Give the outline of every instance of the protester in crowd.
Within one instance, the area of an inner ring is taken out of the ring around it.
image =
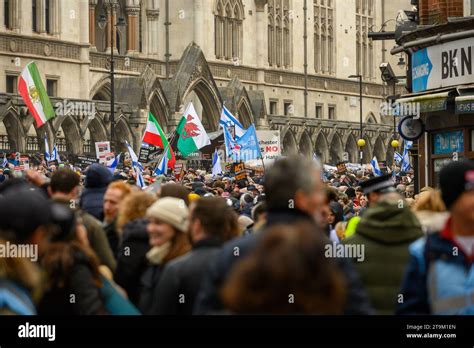
[[[121,231],[120,246],[117,255],[117,268],[113,279],[126,291],[131,302],[138,305],[140,290],[140,280],[148,265],[146,254],[150,250],[149,237],[147,231],[148,220],[145,219],[146,210],[156,201],[156,195],[145,192],[138,191],[131,193],[123,200],[118,213],[117,225]]]
[[[232,240],[226,243],[213,261],[209,270],[205,277],[196,301],[195,313],[202,314],[222,310],[222,304],[219,292],[221,287],[229,275],[231,270],[235,265],[256,248],[260,238],[264,237],[268,228],[277,224],[284,224],[291,225],[301,221],[314,224],[314,230],[317,231],[316,221],[322,222],[321,209],[324,203],[324,196],[320,170],[314,162],[300,157],[291,157],[278,160],[267,171],[265,179],[265,187],[267,207],[267,224],[265,230],[259,233]],[[366,294],[350,261],[342,258],[336,260],[338,267],[344,274],[348,289],[348,298],[344,310],[345,314],[367,314],[372,312]],[[236,249],[239,253],[239,257],[233,256]]]
[[[339,222],[335,225],[335,230],[338,240],[341,241],[345,239],[345,235],[347,224],[347,222],[341,222],[343,221]]]
[[[398,314],[468,315],[474,315],[473,297],[474,281],[472,274],[474,255],[474,162],[470,160],[452,161],[442,169],[439,175],[439,181],[443,200],[450,213],[450,217],[439,232],[429,234],[425,237],[413,243],[410,247],[411,257],[407,267],[401,293],[403,301],[399,302],[397,309]]]
[[[100,221],[104,220],[103,204],[104,196],[108,186],[112,179],[112,174],[107,168],[99,164],[92,164],[85,173],[84,189],[81,195],[80,202],[80,207]]]
[[[233,210],[227,205],[224,199],[216,197],[201,198],[193,207],[190,214],[189,235],[193,245],[192,251],[168,263],[165,267],[156,290],[156,300],[150,314],[179,315],[192,315],[194,304],[203,276],[211,261],[218,251],[222,243],[238,236],[237,217]]]
[[[107,238],[111,249],[115,256],[117,255],[119,242],[119,233],[117,230],[117,219],[120,203],[132,192],[132,188],[129,184],[119,181],[112,183],[108,186],[103,199],[104,222],[103,223]]]
[[[98,220],[88,213],[79,208],[76,204],[76,200],[78,195],[80,178],[75,172],[68,168],[61,168],[52,174],[48,190],[50,197],[56,202],[61,203],[75,211],[78,217],[80,217],[86,229],[91,249],[95,252],[99,259],[100,264],[107,266],[112,272],[115,271],[116,263],[114,256],[110,247],[104,230]]]
[[[189,195],[190,191],[184,187],[180,185],[171,183],[168,183],[161,186],[161,189],[159,194],[160,198],[167,197],[175,197],[184,200],[187,206],[189,206]]]
[[[344,244],[356,247],[363,246],[363,257],[357,256],[354,262],[374,308],[378,314],[393,314],[398,300],[399,289],[402,279],[405,266],[409,258],[408,246],[423,235],[420,223],[403,200],[401,195],[395,191],[390,176],[386,176],[385,181],[381,181],[379,176],[362,184],[367,193],[377,189],[380,193],[376,203],[372,204],[361,219],[354,235],[344,240]]]
[[[248,227],[244,234],[249,234],[256,233],[260,232],[266,223],[267,215],[267,206],[265,202],[265,201],[259,203],[252,208],[251,217],[252,215],[253,224]]]
[[[449,212],[446,211],[446,207],[442,199],[440,191],[435,189],[430,188],[420,193],[413,207],[414,212],[420,222],[425,233],[439,232],[446,222],[449,217]]]
[[[53,221],[49,201],[41,193],[32,191],[27,187],[19,187],[9,191],[3,191],[0,197],[0,211],[5,218],[0,219],[0,244],[6,248],[9,242],[19,245],[26,245],[33,249],[31,255],[22,255],[25,257],[0,257],[0,315],[33,315],[37,313],[35,305],[41,295],[43,284],[41,277],[41,271],[37,265],[38,258],[47,247],[50,226]]]
[[[154,314],[150,311],[155,308],[155,304],[158,300],[157,295],[157,288],[163,269],[167,263],[176,258],[185,254],[191,250],[191,245],[187,233],[188,218],[189,212],[184,200],[173,197],[164,197],[155,202],[147,211],[146,216],[148,220],[147,230],[149,237],[150,250],[146,255],[149,265],[141,278],[141,289],[139,307],[144,314]]]
[[[325,248],[326,242],[322,233],[314,230],[314,224],[299,223],[293,226],[285,225],[275,225],[268,230],[253,252],[246,258],[232,269],[221,290],[223,302],[226,308],[234,313],[249,314],[342,314],[344,309],[346,290],[344,276],[332,259],[325,257]]]

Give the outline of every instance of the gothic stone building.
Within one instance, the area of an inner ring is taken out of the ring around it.
[[[361,74],[363,78],[363,111],[364,135],[367,145],[363,151],[366,164],[374,154],[381,161],[392,156],[393,151],[389,145],[393,132],[391,121],[379,115],[380,104],[389,92],[380,79],[378,68],[380,61],[391,61],[396,68],[396,57],[389,56],[390,42],[370,41],[367,36],[369,30],[391,29],[398,10],[409,7],[410,0],[306,0],[289,0],[120,0],[112,7],[109,0],[3,0],[0,9],[0,150],[35,152],[42,150],[44,133],[59,146],[60,153],[94,153],[94,142],[110,139],[110,108],[111,90],[109,57],[112,49],[115,55],[115,139],[118,144],[125,139],[138,148],[149,110],[154,114],[166,132],[171,132],[176,126],[186,103],[193,101],[206,129],[211,132],[217,130],[221,109],[224,104],[248,127],[252,122],[260,129],[280,129],[284,153],[300,152],[309,157],[315,152],[324,162],[335,163],[347,153],[351,162],[358,162],[359,112],[359,82],[347,78],[352,74]],[[93,116],[87,116],[77,108],[65,108],[65,112],[40,129],[34,127],[33,120],[17,92],[18,76],[27,63],[35,60],[54,105],[93,105]],[[305,109],[305,57],[307,64],[307,105]],[[125,19],[126,27],[117,26],[120,17]],[[307,40],[306,55],[304,48],[305,33]]]

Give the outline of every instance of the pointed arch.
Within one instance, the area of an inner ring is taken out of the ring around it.
[[[366,143],[366,144],[362,150],[363,154],[363,158],[362,160],[364,164],[369,164],[373,157],[373,148],[370,140],[366,134],[364,137],[363,137]]]
[[[220,109],[222,104],[218,94],[204,78],[200,78],[190,85],[190,86],[184,95],[183,101],[191,91],[195,92],[201,103],[203,107],[202,120],[203,125],[210,131],[216,131],[218,127],[218,123],[220,118]]]
[[[304,131],[301,135],[299,143],[299,153],[303,155],[304,157],[308,158],[312,158],[313,152],[313,147],[311,139],[307,131]]]
[[[159,93],[154,92],[149,100],[149,105],[150,111],[156,119],[164,131],[167,132],[168,123],[169,117],[169,110],[165,102]]]
[[[329,160],[330,164],[334,165],[343,160],[342,156],[344,147],[343,146],[342,140],[339,134],[336,131],[333,136],[331,142],[329,154]]]
[[[315,142],[315,150],[314,152],[321,162],[322,163],[328,163],[329,154],[329,150],[328,143],[326,137],[322,131],[318,134],[318,135]]]
[[[124,116],[120,116],[116,124],[115,130],[116,134],[116,138],[118,141],[118,143],[122,143],[126,141],[133,146],[135,142],[133,140],[133,133],[127,121]],[[142,136],[138,135],[136,136],[140,137]]]
[[[108,140],[108,134],[107,129],[101,118],[97,117],[95,117],[88,123],[87,127],[90,133],[90,140],[93,147],[95,142],[106,141]]]
[[[90,94],[90,99],[93,100],[97,100],[110,101],[111,97],[111,87],[110,78],[109,76],[105,76],[99,80],[92,88]]]
[[[59,121],[54,123],[54,128],[56,131],[55,138],[56,144],[60,138],[63,144],[57,144],[59,148],[59,152],[66,152],[75,154],[83,152],[82,143],[82,139],[80,127],[79,125],[72,116],[64,116],[66,117],[57,118],[55,119]],[[59,134],[63,135],[65,136],[58,137]]]
[[[373,124],[377,124],[378,123],[376,118],[374,114],[372,112],[368,112],[370,113],[366,116],[365,123]]]
[[[295,136],[290,128],[288,128],[282,135],[282,154],[286,156],[293,155],[297,154],[298,150],[296,142]]]
[[[359,161],[359,152],[355,136],[351,133],[347,139],[345,146],[345,151],[348,155],[348,159],[350,163],[358,163]]]
[[[253,122],[252,111],[251,107],[246,99],[242,99],[238,107],[238,116],[239,120],[245,128],[248,128]]]
[[[382,136],[378,136],[374,143],[373,153],[377,158],[378,162],[387,160],[386,159],[386,154],[387,152],[386,147],[381,137]]]

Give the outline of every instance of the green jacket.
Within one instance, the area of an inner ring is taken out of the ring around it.
[[[374,308],[378,314],[394,314],[396,305],[399,298],[403,275],[409,259],[409,245],[414,241],[423,236],[421,225],[416,217],[405,203],[400,209],[398,202],[381,201],[367,210],[358,225],[355,235],[343,241],[344,244],[355,245],[364,245],[364,258],[363,262],[354,261],[360,277],[365,287]]]

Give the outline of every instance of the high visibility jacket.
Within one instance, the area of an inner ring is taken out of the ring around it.
[[[441,232],[429,235],[413,243],[410,247],[411,258],[405,276],[397,309],[397,314],[424,314],[447,315],[474,315],[474,258],[465,251],[455,241],[450,227],[452,222],[449,220]]]

